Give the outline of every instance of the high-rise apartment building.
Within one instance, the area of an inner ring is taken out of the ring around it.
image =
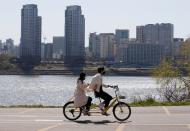
[[[152,44],[136,43],[137,44],[131,43],[127,43],[129,44],[123,44],[119,45],[120,58],[119,60],[124,63],[128,65],[135,66],[154,66],[158,65],[161,61],[163,57],[163,45],[157,44]]]
[[[52,60],[53,56],[53,44],[51,43],[46,43],[44,46],[44,59],[47,60]]]
[[[163,23],[159,25],[159,42],[162,44],[170,43],[173,42],[174,38],[174,28],[173,24],[167,23]]]
[[[56,59],[63,59],[66,55],[66,48],[65,41],[65,37],[59,36],[60,37],[56,36],[54,37],[53,38],[53,58]]]
[[[45,43],[41,43],[41,60],[45,60]]]
[[[7,54],[8,54],[12,56],[14,56],[14,40],[10,39],[7,39],[6,41],[6,45],[5,45],[7,50]]]
[[[38,16],[38,10],[37,5],[31,4],[27,4],[29,5],[24,5],[21,12],[21,37],[20,54],[22,62],[31,65],[35,65],[40,63],[41,59],[41,18],[42,17]]]
[[[173,46],[172,53],[173,57],[176,58],[180,57],[181,53],[180,49],[182,44],[184,41],[184,39],[182,38],[174,38]]]
[[[20,46],[19,45],[15,45],[14,48],[14,55],[16,58],[20,58]]]
[[[126,43],[127,40],[128,42],[129,38],[129,30],[125,29],[117,29],[115,32],[115,36],[116,44],[119,44]]]
[[[136,29],[136,41],[140,43],[141,43],[145,42],[144,37],[144,26],[137,26]]]
[[[167,44],[173,42],[174,33],[174,29],[173,24],[167,23],[163,23],[161,24],[150,24],[143,26],[137,26],[136,29],[136,38],[138,42],[143,43],[160,44]]]
[[[68,6],[65,12],[65,35],[66,49],[66,53],[65,62],[69,64],[76,65],[76,63],[84,63],[85,59],[85,19],[80,6],[75,5],[73,6]]]
[[[100,57],[100,42],[99,35],[98,35],[95,33],[90,33],[89,40],[89,51],[92,58],[96,58],[99,59]]]
[[[111,33],[102,33],[99,35],[100,45],[100,58],[106,60],[114,60],[114,50],[115,38],[115,34]]]
[[[173,24],[167,23],[163,23],[161,24],[150,24],[143,26],[137,26],[136,29],[136,36],[137,42],[141,43],[152,44],[160,44],[164,45],[164,55],[168,57],[168,56],[171,57],[172,55],[173,42],[174,32],[174,28]]]

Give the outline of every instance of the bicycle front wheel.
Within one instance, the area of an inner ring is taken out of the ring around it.
[[[67,103],[66,103],[63,108],[63,113],[65,117],[69,120],[73,121],[78,119],[81,115],[82,111],[81,108],[75,108],[74,106],[74,102],[72,101]]]
[[[128,119],[130,117],[131,113],[131,108],[128,104],[123,102],[120,102],[116,104],[113,108],[113,113],[115,118],[120,121],[124,121]]]

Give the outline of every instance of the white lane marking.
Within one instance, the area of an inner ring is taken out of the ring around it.
[[[63,120],[53,120],[49,119],[51,120],[47,119],[42,119],[40,120],[34,120],[37,122],[63,122]]]
[[[35,115],[0,115],[0,117],[38,117]]]
[[[64,124],[60,123],[59,124],[51,125],[53,126],[48,126],[48,127],[37,130],[38,131],[47,131],[51,129],[53,129],[62,125]]]
[[[125,126],[126,125],[122,123],[122,124],[119,125],[116,129],[116,131],[123,131],[123,130]]]
[[[46,116],[36,115],[10,115],[6,114],[8,115],[4,114],[6,115],[0,115],[0,117],[45,117],[46,118],[51,117],[49,118],[54,117],[58,118],[62,118],[64,117],[60,115],[58,116],[52,116],[44,115]]]
[[[34,120],[18,120],[12,119],[14,120],[0,120],[0,123],[5,122],[34,122]]]
[[[189,124],[130,124],[127,126],[187,126]]]
[[[166,114],[169,116],[172,114],[170,112],[164,105],[163,108]]]
[[[190,124],[188,124],[187,127],[190,131]]]

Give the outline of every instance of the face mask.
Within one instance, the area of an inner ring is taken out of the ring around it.
[[[81,78],[84,80],[85,80],[85,77]]]

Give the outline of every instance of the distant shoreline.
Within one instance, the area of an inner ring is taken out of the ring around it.
[[[17,71],[11,70],[13,71],[0,71],[0,75],[77,75],[81,72],[85,72],[88,75],[94,75],[96,72],[96,70],[91,70],[83,69],[85,70],[80,70],[74,69],[76,70],[34,70],[30,72]],[[106,71],[106,75],[111,76],[152,76],[152,73],[153,69],[137,69],[131,68],[133,69],[127,68],[129,69],[125,68],[127,69],[121,69],[123,70],[117,69],[109,69]]]

